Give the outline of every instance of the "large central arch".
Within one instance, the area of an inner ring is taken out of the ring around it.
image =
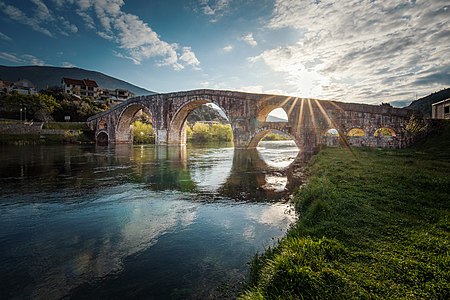
[[[124,108],[119,116],[116,128],[115,137],[117,142],[127,143],[133,140],[133,133],[131,129],[131,124],[136,114],[141,110],[145,113],[152,117],[153,121],[153,115],[149,108],[141,103],[137,102],[135,103],[131,103],[126,107]]]
[[[229,119],[229,116],[226,110],[218,104],[213,101],[204,99],[197,100],[193,100],[188,102],[180,107],[175,113],[171,121],[169,126],[168,137],[168,144],[186,144],[186,138],[187,140],[186,131],[186,120],[189,114],[196,109],[205,104],[211,103],[217,105],[225,114]],[[234,136],[234,129],[233,134]]]

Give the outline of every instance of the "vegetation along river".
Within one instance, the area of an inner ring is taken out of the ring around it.
[[[111,147],[45,145],[39,146],[0,146],[0,298],[66,299],[204,299],[224,296],[230,289],[244,280],[249,268],[249,263],[256,252],[260,252],[283,236],[296,217],[293,209],[286,201],[291,186],[296,186],[288,166],[298,153],[292,142],[262,142],[258,151],[235,150],[231,147],[211,148],[141,146],[120,145]]]

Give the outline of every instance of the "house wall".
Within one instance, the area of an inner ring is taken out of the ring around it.
[[[435,119],[450,119],[450,99],[447,99],[447,100],[439,102],[440,103],[433,104],[432,109],[432,118]]]

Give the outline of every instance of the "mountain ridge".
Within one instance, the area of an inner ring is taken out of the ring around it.
[[[88,79],[95,80],[101,88],[112,89],[125,89],[131,91],[137,96],[155,94],[155,92],[146,89],[132,84],[124,80],[113,77],[97,71],[88,70],[76,67],[65,67],[41,66],[8,66],[0,65],[0,79],[14,82],[20,79],[25,79],[29,80],[36,85],[38,90],[53,86],[61,86],[61,78],[66,77],[77,79]]]

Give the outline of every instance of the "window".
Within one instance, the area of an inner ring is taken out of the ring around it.
[[[445,106],[444,109],[444,113],[446,114],[450,113],[450,106]]]

